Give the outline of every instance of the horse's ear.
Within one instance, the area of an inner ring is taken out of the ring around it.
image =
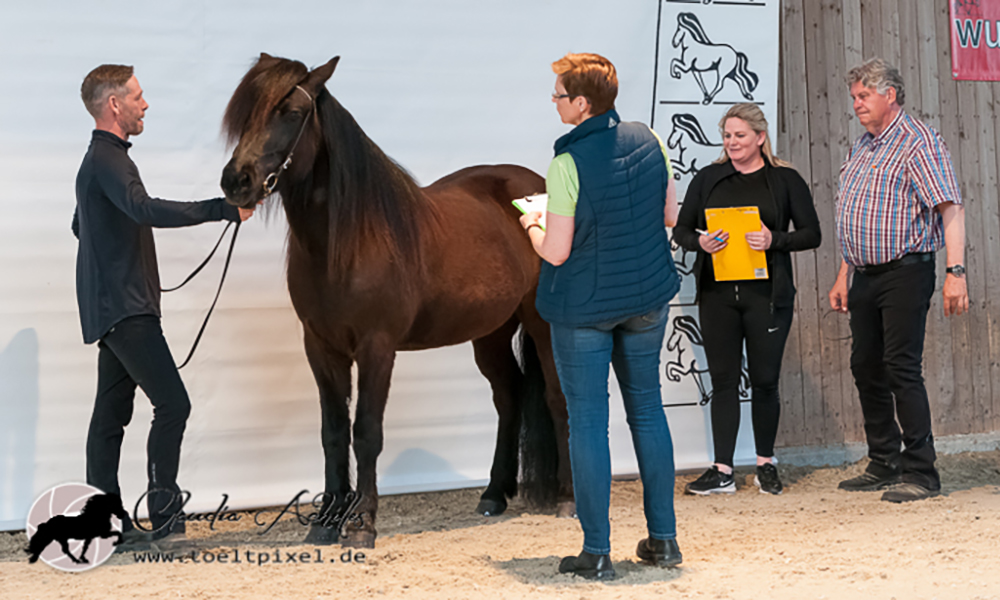
[[[325,85],[326,81],[331,77],[341,57],[337,56],[326,63],[310,72],[305,82],[313,91],[318,92],[321,87]]]
[[[274,58],[272,56],[265,52],[261,52],[259,60],[264,60]]]

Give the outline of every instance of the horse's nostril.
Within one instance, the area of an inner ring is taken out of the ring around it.
[[[224,191],[232,193],[241,193],[247,191],[251,185],[251,178],[249,174],[242,170],[238,170],[231,168],[226,168],[223,173],[221,184]]]

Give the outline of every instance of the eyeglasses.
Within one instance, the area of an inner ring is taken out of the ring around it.
[[[557,100],[565,98],[572,98],[576,96],[569,94],[560,94],[553,92],[551,96],[553,100]]]

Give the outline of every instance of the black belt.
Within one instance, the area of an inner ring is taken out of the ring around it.
[[[930,252],[924,253],[912,253],[888,262],[876,265],[856,266],[854,270],[867,276],[873,276],[885,273],[895,269],[914,264],[926,262],[932,262],[934,259],[934,253]]]

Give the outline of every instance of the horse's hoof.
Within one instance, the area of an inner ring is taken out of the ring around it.
[[[477,513],[487,517],[498,516],[504,513],[507,507],[507,503],[504,501],[499,501],[483,498],[479,503],[476,509]]]
[[[577,516],[575,501],[562,501],[557,504],[556,517],[559,518],[575,519]]]
[[[753,101],[753,96],[750,94],[746,94],[744,98],[748,101]]]
[[[375,543],[376,533],[362,530],[354,530],[347,533],[341,540],[341,547],[358,548],[371,549],[375,548]]]
[[[329,545],[336,544],[339,540],[339,534],[337,529],[315,525],[310,527],[303,543],[313,545]]]
[[[711,103],[712,99],[710,98],[704,98],[702,102],[703,105],[707,105]]]

